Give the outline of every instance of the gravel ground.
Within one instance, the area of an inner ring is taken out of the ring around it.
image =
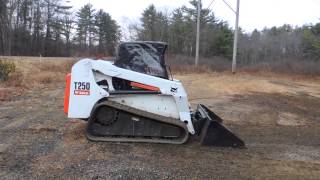
[[[293,81],[284,79],[278,80],[262,77],[244,76],[237,80],[239,87],[248,86],[244,89],[234,87],[219,91],[210,85],[221,89],[221,81],[228,83],[231,77],[211,75],[184,75],[177,77],[184,82],[190,96],[190,100],[193,107],[200,102],[206,105],[225,119],[225,124],[246,142],[248,148],[242,149],[207,147],[200,146],[196,139],[190,139],[188,143],[183,145],[174,145],[131,143],[101,143],[91,142],[86,139],[84,134],[86,123],[79,120],[68,120],[63,113],[63,85],[57,85],[56,89],[51,88],[37,89],[27,92],[8,101],[0,102],[0,179],[130,179],[320,179],[320,84],[316,82]],[[254,90],[256,86],[262,90]]]

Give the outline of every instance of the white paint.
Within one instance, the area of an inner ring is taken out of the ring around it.
[[[110,101],[114,101],[131,107],[155,114],[161,115],[167,117],[168,117],[179,119],[180,118],[178,109],[177,108],[174,98],[172,96],[160,95],[117,95],[117,96],[109,98]]]

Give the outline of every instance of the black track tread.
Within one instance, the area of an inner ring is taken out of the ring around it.
[[[128,106],[112,101],[104,101],[94,106],[93,110],[94,109],[99,106],[107,106],[123,111],[140,116],[164,123],[180,127],[180,128],[184,129],[185,134],[182,137],[174,139],[160,138],[153,138],[131,137],[117,137],[95,136],[91,134],[88,130],[88,128],[90,125],[91,118],[89,119],[86,134],[87,138],[92,141],[98,141],[119,142],[136,142],[153,143],[174,144],[181,144],[185,143],[188,139],[189,137],[189,133],[186,124],[178,119],[163,116],[151,113],[141,110]],[[92,114],[91,117],[93,117]]]

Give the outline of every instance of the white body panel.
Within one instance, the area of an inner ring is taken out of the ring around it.
[[[191,134],[195,133],[191,120],[190,112],[187,95],[182,85],[179,81],[172,81],[144,74],[116,67],[112,63],[105,61],[85,59],[78,62],[73,66],[71,76],[69,105],[68,118],[89,118],[92,108],[100,99],[105,98],[146,111],[164,116],[176,118],[187,123],[188,130]],[[114,91],[112,84],[112,77],[116,77],[122,79],[160,88],[161,94],[159,95],[139,95],[140,97],[136,95],[125,96],[125,95],[110,96],[109,92],[100,87],[96,82],[104,79],[108,81],[109,89],[110,92]],[[80,86],[83,83],[90,83],[90,87],[88,91],[82,91],[82,87],[85,90],[84,86]]]
[[[175,100],[171,97],[173,96],[161,95],[120,95],[122,96],[117,96],[113,98],[109,98],[110,101],[114,101],[122,104],[149,112],[156,114],[160,114],[163,116],[170,117],[178,119],[180,119],[179,112],[175,103]]]

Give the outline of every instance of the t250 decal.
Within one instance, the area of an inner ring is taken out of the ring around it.
[[[74,95],[90,95],[90,83],[88,82],[74,82]]]

